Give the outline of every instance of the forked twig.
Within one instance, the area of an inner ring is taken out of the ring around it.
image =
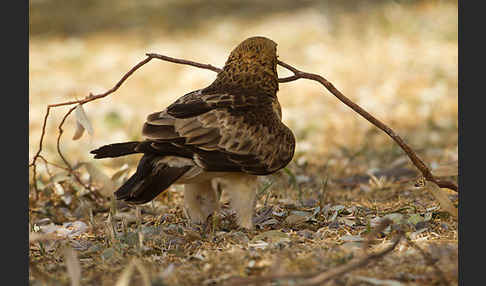
[[[379,259],[383,257],[395,249],[402,237],[400,234],[391,245],[381,251],[374,253],[368,255],[362,258],[355,261],[350,262],[344,265],[336,267],[326,272],[322,273],[307,280],[303,282],[300,286],[308,286],[321,285],[326,282],[341,275],[352,271],[359,268],[363,267],[367,265],[371,262]]]
[[[237,277],[231,278],[226,281],[225,285],[247,285],[252,284],[259,285],[276,280],[300,280],[300,283],[296,283],[295,285],[304,286],[308,286],[321,285],[328,281],[336,278],[357,269],[365,266],[372,262],[381,258],[393,251],[404,236],[404,232],[400,230],[391,245],[380,251],[374,253],[368,254],[364,250],[365,255],[360,258],[356,258],[346,264],[332,268],[333,269],[323,272],[311,273],[295,274],[273,275],[254,277]],[[393,222],[388,219],[384,219],[376,228],[372,233],[376,233],[381,231]],[[370,235],[367,241],[364,245],[364,248],[368,246],[374,235]]]
[[[358,105],[346,97],[328,81],[320,75],[303,72],[279,60],[278,64],[294,73],[294,75],[286,78],[279,79],[279,82],[290,82],[301,78],[313,80],[321,83],[324,87],[341,101],[374,125],[383,131],[393,139],[409,157],[414,165],[419,169],[426,180],[433,182],[442,188],[448,188],[458,192],[458,186],[453,182],[436,178],[420,157],[403,141],[403,139],[390,128]]]
[[[134,66],[126,73],[123,76],[111,89],[103,93],[95,95],[91,93],[83,99],[53,104],[49,104],[43,122],[41,135],[39,143],[39,148],[28,167],[33,167],[34,188],[38,191],[35,181],[36,175],[36,163],[39,158],[42,151],[46,128],[47,121],[51,108],[72,105],[76,105],[76,106],[70,109],[64,116],[58,128],[59,132],[57,139],[57,149],[61,158],[68,168],[72,171],[71,165],[64,156],[60,150],[60,140],[63,133],[62,127],[64,124],[68,116],[73,112],[77,105],[82,105],[89,102],[108,96],[117,90],[134,72],[154,58],[180,64],[184,64],[211,70],[217,72],[221,71],[220,69],[213,66],[185,60],[173,58],[157,54],[147,54],[145,59],[141,61]]]
[[[209,64],[203,64],[187,60],[174,58],[154,53],[147,53],[146,58],[135,65],[109,90],[103,93],[94,95],[91,93],[83,99],[53,104],[48,104],[42,127],[42,131],[39,143],[39,148],[28,167],[33,167],[33,183],[36,194],[38,191],[36,180],[37,173],[36,164],[41,155],[46,129],[46,124],[51,108],[63,106],[74,105],[64,116],[58,128],[59,131],[57,139],[57,150],[62,160],[79,183],[91,190],[90,186],[84,185],[80,179],[74,172],[72,166],[62,153],[60,147],[60,142],[63,131],[62,127],[68,117],[75,109],[77,105],[81,105],[107,96],[115,92],[134,72],[154,58],[174,63],[188,65],[217,72],[222,70]],[[278,64],[286,68],[294,73],[294,75],[286,78],[279,78],[279,83],[287,83],[301,78],[313,80],[319,82],[340,100],[344,103],[387,134],[402,148],[412,161],[415,166],[422,172],[424,178],[435,183],[440,187],[445,187],[457,191],[458,187],[455,183],[445,180],[441,180],[433,176],[430,170],[426,165],[408,145],[396,134],[390,128],[343,95],[328,81],[319,75],[310,73],[303,72],[279,60]]]

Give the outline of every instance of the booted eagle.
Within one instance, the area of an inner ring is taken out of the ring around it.
[[[162,111],[148,115],[142,131],[144,141],[117,143],[103,146],[90,152],[97,158],[110,158],[143,152],[136,171],[115,193],[116,198],[134,204],[141,204],[151,201],[160,193],[173,184],[184,184],[184,210],[189,219],[194,223],[202,223],[219,207],[219,195],[212,187],[211,180],[219,177],[224,189],[230,195],[232,208],[236,211],[239,226],[250,229],[253,227],[252,217],[256,192],[256,180],[258,176],[271,174],[285,167],[292,159],[295,147],[295,139],[293,133],[281,120],[281,108],[277,97],[278,85],[276,43],[266,37],[251,37],[240,43],[230,54],[223,69],[212,84],[202,89],[196,90],[181,97]]]

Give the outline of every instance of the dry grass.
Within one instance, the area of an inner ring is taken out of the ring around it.
[[[233,214],[226,203],[212,225],[204,230],[190,224],[183,216],[179,188],[172,188],[153,203],[141,208],[141,216],[137,216],[136,210],[115,204],[108,198],[101,204],[94,203],[77,184],[55,167],[48,167],[54,178],[49,175],[43,163],[39,163],[39,199],[30,203],[30,229],[39,233],[56,231],[57,235],[33,241],[30,245],[30,280],[33,285],[70,283],[70,273],[76,273],[73,256],[67,257],[66,244],[74,249],[81,266],[81,285],[123,285],[122,274],[134,257],[139,258],[124,275],[141,284],[148,279],[154,285],[220,285],[233,276],[255,276],[279,273],[302,273],[328,270],[362,254],[360,241],[380,219],[388,215],[395,219],[394,227],[383,232],[373,249],[379,249],[389,244],[397,224],[406,228],[408,236],[433,256],[451,284],[457,284],[457,220],[441,211],[433,196],[426,191],[414,189],[409,181],[414,178],[414,168],[390,139],[342,104],[316,83],[301,80],[280,85],[279,98],[283,108],[283,118],[297,136],[297,153],[287,169],[262,179],[260,186],[262,193],[256,207],[257,230],[251,232],[237,231]],[[304,8],[275,10],[257,17],[235,15],[203,17],[199,15],[193,24],[177,31],[149,17],[149,25],[131,29],[116,28],[91,30],[71,36],[55,33],[42,35],[34,33],[30,37],[29,160],[37,150],[46,105],[107,90],[148,51],[222,66],[230,50],[245,37],[262,34],[277,42],[280,59],[302,70],[320,74],[330,81],[347,96],[394,129],[433,167],[457,160],[458,125],[457,118],[458,81],[457,66],[457,3],[444,1],[404,2],[387,2],[358,9],[340,9],[311,1]],[[74,163],[89,162],[111,177],[125,162],[132,171],[139,156],[99,161],[93,161],[88,151],[104,144],[140,138],[140,129],[147,114],[162,109],[182,94],[207,85],[214,79],[214,72],[157,61],[153,61],[136,72],[113,96],[84,105],[95,131],[94,137],[86,136],[77,141],[70,140],[74,133],[75,118],[68,118],[62,143],[63,153]],[[416,250],[404,243],[380,261],[330,282],[339,285],[381,285],[368,279],[392,280],[403,285],[438,285],[439,278],[434,270]],[[52,113],[48,122],[43,154],[49,161],[63,165],[56,151],[57,125],[67,109],[59,108]],[[368,172],[389,171],[388,179],[369,178]],[[60,227],[65,223],[78,221],[82,224]],[[34,10],[32,21],[42,22]],[[61,25],[64,20],[56,16],[51,19]],[[81,169],[83,179],[90,178],[85,169]],[[449,195],[450,199],[457,205],[457,195]],[[280,281],[280,285],[295,285],[288,281]],[[279,69],[281,77],[288,75],[283,69]],[[30,31],[43,31],[41,26]],[[33,3],[35,10],[43,6]]]

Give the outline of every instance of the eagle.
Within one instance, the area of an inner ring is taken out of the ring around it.
[[[271,174],[285,167],[293,158],[295,147],[295,138],[292,132],[282,121],[281,107],[277,98],[278,84],[276,43],[268,38],[258,36],[248,38],[235,47],[230,54],[223,68],[209,86],[183,95],[162,111],[148,115],[142,129],[143,140],[105,145],[91,152],[96,159],[116,157],[139,153],[143,154],[133,175],[114,193],[116,198],[132,204],[142,204],[151,201],[159,194],[173,184],[184,184],[184,213],[192,223],[201,224],[219,207],[219,193],[213,188],[212,180],[216,178],[222,183],[223,190],[228,193],[240,227],[248,229],[253,229],[253,211],[256,197],[257,177]]]

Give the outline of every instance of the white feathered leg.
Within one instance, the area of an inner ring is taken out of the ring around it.
[[[234,174],[235,175],[230,175],[223,178],[224,186],[225,186],[224,191],[227,192],[231,199],[231,204],[232,208],[236,211],[237,219],[239,226],[249,229],[253,229],[253,214],[255,202],[257,182],[257,177],[252,175],[248,175]]]
[[[184,185],[184,210],[187,217],[194,223],[200,224],[205,223],[209,215],[211,215],[218,208],[219,204],[219,196],[217,196],[217,191],[213,189],[211,184],[211,180],[201,182]]]

